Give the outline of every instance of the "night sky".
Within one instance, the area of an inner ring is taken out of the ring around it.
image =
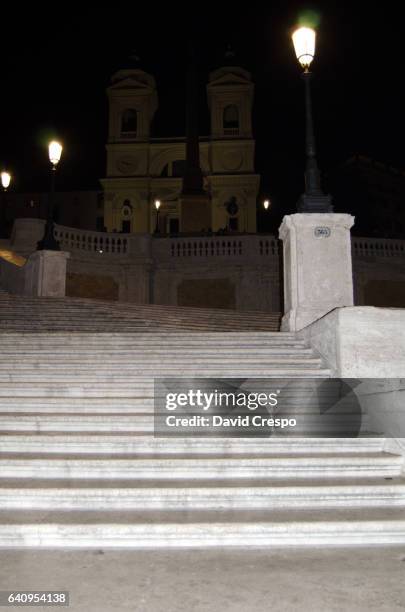
[[[208,72],[222,64],[226,47],[230,43],[236,52],[237,62],[251,71],[255,82],[254,131],[257,143],[256,167],[262,178],[262,192],[272,198],[275,215],[292,211],[303,186],[304,150],[304,120],[303,85],[290,38],[291,30],[308,8],[319,21],[316,58],[313,64],[313,96],[319,163],[324,172],[355,154],[359,153],[405,169],[404,36],[405,22],[395,2],[375,3],[351,2],[193,3],[190,14],[185,13],[181,3],[168,3],[164,9],[154,2],[150,9],[141,8],[141,3],[110,3],[110,9],[62,3],[42,3],[32,10],[17,2],[8,10],[2,8],[1,47],[1,96],[2,100],[0,161],[15,177],[13,188],[18,191],[45,190],[48,184],[47,142],[51,136],[61,138],[65,148],[58,178],[58,189],[99,189],[98,179],[105,174],[105,146],[107,130],[107,104],[105,89],[113,72],[123,66],[132,51],[141,57],[141,67],[154,75],[157,81],[159,104],[152,131],[152,137],[184,135],[186,50],[188,39],[193,37],[199,60],[201,92],[200,134],[208,134],[208,111],[205,92]]]

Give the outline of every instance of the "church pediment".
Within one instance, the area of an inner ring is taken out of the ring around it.
[[[251,85],[251,82],[247,80],[241,78],[236,75],[229,74],[214,81],[209,84],[209,87],[226,86],[245,85]]]
[[[212,73],[210,77],[209,87],[223,86],[236,85],[251,85],[250,76],[248,72],[242,69],[238,68],[226,70],[222,68]]]
[[[111,92],[126,90],[142,90],[146,92],[153,91],[151,87],[143,82],[137,79],[132,77],[128,77],[115,83],[109,87],[108,86],[108,91]]]

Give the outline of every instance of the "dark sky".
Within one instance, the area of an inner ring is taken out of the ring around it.
[[[31,11],[25,3],[14,3],[12,10],[1,9],[1,97],[2,101],[0,159],[15,176],[14,190],[46,189],[48,182],[46,141],[55,135],[62,140],[65,148],[58,178],[58,189],[98,188],[97,179],[104,175],[107,116],[105,89],[113,72],[123,65],[133,49],[140,56],[142,67],[155,75],[158,88],[159,106],[153,130],[153,136],[184,135],[184,88],[187,40],[192,36],[199,55],[201,91],[201,134],[207,134],[208,114],[204,87],[210,70],[220,65],[228,42],[233,45],[240,63],[251,71],[256,85],[254,113],[254,129],[257,142],[257,169],[262,175],[263,192],[269,194],[280,211],[292,210],[303,187],[304,147],[303,86],[290,39],[291,30],[306,9],[312,9],[319,16],[317,56],[313,64],[313,94],[320,167],[325,171],[356,152],[405,168],[404,131],[405,111],[404,88],[404,20],[395,3],[331,2],[305,3],[287,2],[239,2],[193,3],[191,14],[184,12],[181,3],[167,3],[163,9],[155,2],[148,10],[139,3],[110,3],[104,10],[84,3],[39,3]]]

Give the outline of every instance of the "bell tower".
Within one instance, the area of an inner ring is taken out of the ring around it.
[[[254,169],[255,145],[252,130],[252,111],[254,88],[250,73],[243,68],[233,65],[236,59],[229,50],[226,55],[226,65],[210,73],[207,91],[211,123],[211,152],[212,174],[210,181],[212,200],[212,216],[214,229],[224,228],[230,231],[256,233],[256,206],[260,180]]]
[[[147,177],[149,162],[149,143],[151,124],[158,105],[155,78],[138,67],[128,67],[118,71],[112,76],[111,84],[107,89],[109,105],[109,118],[107,152],[107,177],[101,181],[104,189],[104,223],[108,231],[130,233],[147,232],[149,228],[149,209]]]
[[[225,66],[214,71],[210,75],[208,87],[208,100],[211,116],[211,137],[216,138],[252,138],[252,124],[251,117],[254,87],[249,72],[240,67]]]

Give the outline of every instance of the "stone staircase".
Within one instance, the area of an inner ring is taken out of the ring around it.
[[[280,331],[280,313],[254,312],[246,312],[215,309],[189,308],[173,306],[147,305],[109,301],[75,298],[25,298],[5,293],[0,290],[0,330],[33,331],[79,331],[98,332],[102,331],[121,332],[178,330],[203,331]],[[15,317],[16,309],[18,309],[19,317]]]
[[[253,382],[257,378],[331,376],[321,359],[294,334],[272,331],[277,323],[269,315],[204,312],[187,309],[99,303],[83,300],[34,298],[28,299],[1,295],[0,306],[0,547],[168,547],[405,544],[405,479],[401,476],[403,457],[384,451],[385,441],[379,437],[341,438],[301,438],[274,436],[270,438],[160,438],[153,435],[153,377],[242,377]],[[216,331],[222,324],[228,331]]]

